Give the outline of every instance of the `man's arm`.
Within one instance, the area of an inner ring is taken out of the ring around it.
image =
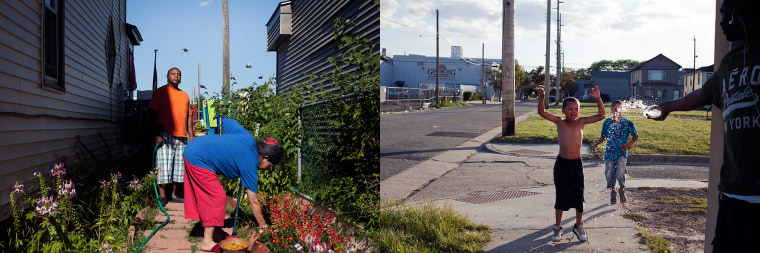
[[[192,140],[194,137],[194,126],[192,118],[192,112],[191,108],[192,108],[188,103],[188,108],[189,112],[187,116],[187,130],[189,139]]]
[[[561,120],[561,118],[545,111],[544,105],[545,93],[543,88],[536,88],[538,89],[534,89],[538,92],[539,96],[538,107],[538,114],[542,117],[554,123],[556,123]]]
[[[266,228],[267,226],[263,214],[261,210],[261,205],[259,202],[257,193],[255,193],[249,189],[246,189],[246,193],[248,197],[249,203],[253,214],[259,226],[260,230]],[[262,232],[264,231],[260,231],[258,232]]]
[[[164,139],[161,135],[161,133],[163,130],[163,126],[162,126],[158,124],[158,120],[157,111],[156,111],[152,109],[148,109],[148,112],[151,123],[151,136],[152,136],[154,140],[156,145],[161,145]]]
[[[584,122],[585,124],[589,124],[597,122],[603,120],[606,116],[604,105],[600,95],[599,87],[598,86],[591,89],[591,96],[596,99],[598,109],[598,113],[594,115],[588,117],[584,117]]]
[[[711,103],[708,98],[704,94],[701,88],[690,93],[686,96],[678,99],[664,102],[656,106],[661,110],[661,115],[656,118],[651,118],[658,121],[664,120],[670,112],[677,111],[688,111],[696,109],[702,107]]]

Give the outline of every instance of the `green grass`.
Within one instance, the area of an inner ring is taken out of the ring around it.
[[[407,205],[384,208],[379,215],[379,221],[380,227],[377,241],[380,252],[483,252],[482,247],[491,240],[490,230],[487,226],[475,224],[460,215],[449,205],[439,207],[432,203],[427,203],[419,206]]]
[[[629,150],[629,154],[659,154],[682,155],[709,155],[710,133],[710,121],[703,120],[704,113],[701,118],[688,116],[697,115],[705,111],[677,112],[670,115],[677,115],[681,117],[670,117],[664,121],[649,120],[632,110],[627,113],[626,118],[632,121],[635,125],[639,134],[639,138],[633,149]],[[558,143],[556,125],[538,116],[533,116],[516,126],[515,136],[508,136],[496,138],[491,142],[500,143]],[[583,142],[591,146],[600,136],[602,121],[585,126]],[[599,112],[595,104],[587,103],[581,103],[580,116],[590,116]],[[565,117],[561,112],[561,106],[553,106],[547,111],[555,115]],[[601,144],[597,152],[603,154],[605,144]],[[609,103],[605,107],[609,112]]]
[[[431,106],[438,109],[446,107],[454,107],[465,106],[469,106],[469,104],[465,102],[454,102],[446,100],[445,100],[438,103],[435,103]]]
[[[668,253],[672,252],[667,241],[663,239],[658,237],[650,232],[646,228],[641,228],[637,226],[637,230],[642,237],[640,242],[646,244],[650,251],[656,253]]]
[[[626,213],[622,216],[625,218],[635,221],[639,221],[647,219],[644,215],[639,214],[635,213]]]

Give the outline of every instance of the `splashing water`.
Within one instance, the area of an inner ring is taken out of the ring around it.
[[[660,117],[661,113],[661,111],[658,106],[654,105],[653,105],[646,107],[643,111],[643,115],[649,118],[656,118]]]
[[[655,118],[660,116],[661,112],[655,104],[649,104],[642,100],[638,99],[627,99],[623,101],[621,108],[623,110],[623,114],[627,116],[640,115],[648,116],[651,118]],[[650,109],[650,108],[654,108],[657,110],[655,111],[648,112],[647,109]],[[656,113],[656,115],[653,114]]]

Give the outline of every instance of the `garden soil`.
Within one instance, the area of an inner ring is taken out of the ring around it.
[[[627,189],[628,202],[624,205],[628,212],[642,215],[647,218],[635,222],[638,227],[646,229],[655,235],[668,241],[670,249],[674,252],[702,252],[704,248],[706,221],[707,189],[655,188],[639,188],[635,189]]]

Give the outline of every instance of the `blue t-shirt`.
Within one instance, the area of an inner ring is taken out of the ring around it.
[[[188,143],[183,154],[184,158],[190,163],[195,166],[213,171],[218,175],[222,175],[230,179],[241,178],[242,185],[254,192],[257,193],[258,171],[259,160],[258,159],[258,151],[254,137],[235,120],[224,118],[222,122],[223,135],[208,135],[198,137]]]
[[[622,155],[627,158],[628,152],[621,149],[620,145],[627,143],[629,136],[634,137],[639,136],[633,122],[623,117],[618,123],[614,123],[613,118],[608,118],[604,121],[600,136],[606,137],[607,141],[604,159],[610,161],[614,161]]]

